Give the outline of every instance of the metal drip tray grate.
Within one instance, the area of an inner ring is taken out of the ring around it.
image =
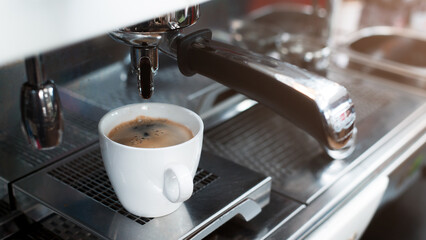
[[[62,239],[79,239],[90,240],[101,239],[79,226],[68,220],[63,217],[56,214],[53,214],[48,217],[44,219],[40,222],[46,230],[47,229]]]
[[[100,239],[99,237],[79,226],[75,224],[69,220],[63,217],[56,214],[52,214],[38,222],[33,223],[26,226],[22,223],[20,227],[20,231],[16,232],[11,236],[5,239],[10,240],[24,239],[27,240],[96,240]],[[25,219],[20,222],[25,222]]]
[[[92,231],[105,238],[124,239],[165,239],[202,238],[215,229],[236,215],[243,215],[246,219],[250,219],[260,212],[261,207],[265,206],[269,201],[271,179],[241,166],[205,152],[202,153],[199,168],[194,179],[194,189],[192,197],[173,213],[159,218],[148,218],[138,217],[127,212],[119,202],[109,181],[102,161],[99,146],[96,144],[84,150],[66,158],[17,182],[13,186],[18,200],[21,195],[32,198],[48,207],[59,214]],[[19,209],[22,203],[17,202]]]
[[[113,189],[103,165],[100,150],[96,149],[81,156],[76,159],[51,170],[47,174],[72,187],[112,210],[121,214],[138,223],[143,225],[153,219],[150,218],[139,217],[130,213],[123,208],[118,199]],[[219,177],[203,169],[199,168],[194,179],[194,194],[201,190],[218,178]]]
[[[208,150],[228,159],[231,159],[237,163],[259,172],[263,173],[273,178],[272,184],[274,189],[282,193],[286,193],[290,192],[288,187],[296,182],[307,178],[293,179],[294,175],[299,173],[304,169],[310,169],[305,164],[307,160],[312,159],[321,154],[322,150],[317,142],[311,137],[301,130],[294,127],[291,123],[275,113],[259,104],[252,108],[216,127],[205,132],[204,147]],[[298,189],[298,192],[304,193],[314,186],[308,185],[303,192]],[[297,199],[303,201],[307,199]]]
[[[381,109],[385,106],[393,101],[397,101],[400,96],[398,93],[384,89],[373,87],[369,84],[363,79],[357,77],[353,77],[349,82],[347,78],[342,78],[339,74],[329,70],[329,78],[333,80],[347,88],[354,103],[357,116],[357,122],[361,122],[366,118],[377,113]]]
[[[9,215],[11,212],[10,208],[8,203],[2,200],[0,200],[0,220],[4,217]]]

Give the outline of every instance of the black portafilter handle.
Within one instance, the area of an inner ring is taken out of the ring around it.
[[[343,158],[349,155],[354,149],[354,140],[356,132],[354,107],[346,89],[342,86],[323,77],[310,73],[295,66],[272,58],[257,54],[238,47],[212,40],[212,34],[210,30],[202,30],[176,39],[176,50],[179,69],[184,75],[189,76],[199,73],[233,89],[259,102],[275,111],[312,136],[322,145],[330,156],[334,158]]]
[[[52,80],[44,80],[45,78],[41,63],[41,57],[37,56],[38,57],[32,57],[25,60],[27,77],[27,81],[22,85],[20,98],[21,124],[23,131],[29,143],[35,148],[41,150],[51,149],[59,145],[62,141],[63,129],[63,120],[59,95],[57,88]]]

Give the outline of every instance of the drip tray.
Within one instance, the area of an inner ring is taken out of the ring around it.
[[[99,240],[100,238],[91,233],[87,231],[83,228],[76,225],[70,221],[56,214],[52,214],[47,217],[43,219],[40,222],[30,223],[24,218],[18,219],[16,220],[20,222],[20,230],[5,238],[5,240],[15,240],[19,239],[32,240],[94,240]]]
[[[145,218],[136,216],[126,211],[119,202],[109,181],[102,162],[99,146],[95,144],[87,149],[65,159],[19,181],[13,185],[18,201],[18,206],[23,210],[27,207],[28,201],[19,202],[19,199],[25,199],[29,197],[90,230],[102,237],[112,239],[199,239],[206,236],[221,225],[235,216],[240,214],[247,222],[259,213],[263,207],[269,203],[271,184],[271,178],[267,177],[236,164],[205,152],[202,153],[199,168],[194,179],[194,191],[192,197],[183,204],[177,211],[164,217],[156,218]]]

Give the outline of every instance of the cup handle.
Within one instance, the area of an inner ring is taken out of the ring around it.
[[[182,202],[190,198],[192,194],[193,190],[193,181],[192,176],[189,170],[185,166],[177,164],[173,164],[167,169],[164,174],[164,180],[163,193],[167,199],[171,202],[175,203]]]

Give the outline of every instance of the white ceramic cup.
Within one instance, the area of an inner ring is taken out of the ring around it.
[[[103,160],[109,179],[120,202],[127,211],[138,216],[149,217],[158,217],[166,215],[178,209],[180,205],[192,195],[193,189],[193,181],[199,162],[202,147],[203,131],[203,122],[197,114],[185,108],[175,105],[159,103],[142,103],[128,105],[112,110],[102,117],[98,126],[100,145]],[[108,133],[115,127],[123,122],[130,121],[141,115],[156,118],[165,118],[184,125],[192,131],[194,137],[183,143],[171,146],[158,148],[143,148],[133,147],[117,143],[107,137]]]

